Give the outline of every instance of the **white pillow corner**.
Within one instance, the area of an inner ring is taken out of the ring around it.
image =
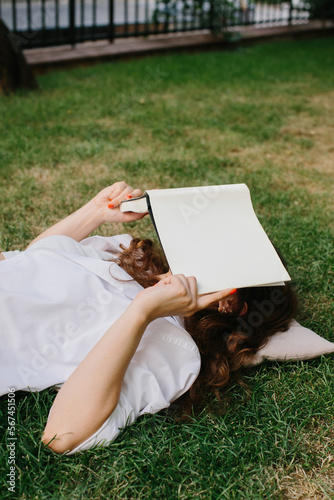
[[[254,366],[259,364],[265,360],[278,361],[303,360],[312,359],[316,357],[334,352],[334,344],[320,336],[308,328],[302,326],[297,321],[293,320],[288,330],[284,332],[279,332],[270,337],[266,345],[255,353],[256,354],[247,360],[246,366]]]

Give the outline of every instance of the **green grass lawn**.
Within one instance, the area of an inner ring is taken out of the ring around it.
[[[246,182],[250,189],[255,211],[270,237],[286,258],[300,298],[297,320],[333,342],[333,311],[334,80],[334,38],[316,40],[270,43],[232,51],[169,55],[53,72],[38,77],[40,91],[0,98],[0,184],[1,250],[23,249],[34,236],[84,203],[102,187],[122,179],[141,188],[172,187]],[[250,397],[239,387],[232,388],[225,414],[204,412],[192,422],[180,423],[168,412],[143,418],[127,430],[109,447],[70,457],[57,456],[41,448],[40,437],[54,393],[51,389],[38,394],[16,394],[16,493],[8,492],[7,397],[1,398],[1,498],[86,499],[90,498],[161,499],[332,499],[334,495],[334,382],[334,356],[325,356],[308,362],[266,363],[245,373],[245,380],[251,389]],[[131,231],[136,235],[155,237],[150,220],[128,225],[103,226],[99,232],[105,235]]]

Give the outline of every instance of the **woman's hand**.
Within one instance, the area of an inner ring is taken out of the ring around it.
[[[90,202],[101,215],[102,222],[128,222],[138,220],[144,217],[147,213],[121,212],[120,209],[120,205],[122,201],[141,196],[144,193],[139,189],[134,189],[123,181],[117,182],[99,192]]]
[[[172,275],[163,279],[157,284],[142,291],[138,294],[134,300],[135,304],[140,307],[142,312],[146,315],[149,322],[159,317],[172,316],[176,315],[185,317],[193,315],[197,311],[204,309],[226,297],[234,290],[229,289],[203,295],[198,295],[197,286],[197,282],[195,277],[186,277],[183,275]]]
[[[76,240],[80,241],[88,236],[102,224],[106,222],[131,222],[142,218],[147,214],[141,214],[129,212],[122,213],[119,208],[121,201],[128,199],[131,197],[141,196],[142,192],[140,189],[134,189],[123,182],[117,182],[101,191],[85,205],[64,219],[60,221],[42,233],[31,242],[29,246],[39,240],[52,235],[64,235]]]

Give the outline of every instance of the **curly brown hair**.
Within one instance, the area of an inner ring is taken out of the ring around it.
[[[216,309],[204,309],[189,317],[184,318],[184,326],[198,346],[201,357],[201,369],[198,378],[183,399],[188,412],[192,405],[201,406],[206,400],[209,393],[214,393],[218,398],[222,388],[226,389],[235,383],[242,383],[242,369],[257,350],[264,346],[270,337],[279,331],[286,331],[296,312],[297,303],[295,291],[289,282],[282,286],[268,286],[239,289],[235,299],[235,303],[232,311],[222,314]],[[143,240],[136,238],[131,241],[129,248],[121,246],[122,250],[116,261],[129,275],[145,288],[153,285],[159,281],[159,275],[168,271],[168,265],[162,252],[156,248],[153,242],[147,239]],[[247,306],[247,312],[241,315],[245,302]]]

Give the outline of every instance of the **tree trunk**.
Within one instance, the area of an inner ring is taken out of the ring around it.
[[[4,22],[0,18],[0,93],[3,93],[7,94],[15,91],[19,88],[31,90],[37,89],[38,85],[31,69],[27,63],[20,47],[20,37],[10,32]]]

